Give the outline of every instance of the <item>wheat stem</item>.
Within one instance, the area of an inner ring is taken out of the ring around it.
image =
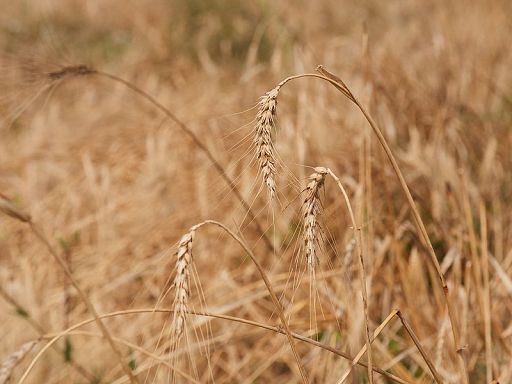
[[[37,239],[43,243],[49,252],[57,262],[65,274],[77,291],[79,295],[85,304],[88,310],[96,320],[96,322],[102,333],[103,333],[123,370],[133,384],[137,384],[138,381],[127,364],[124,364],[122,356],[116,345],[114,343],[108,330],[101,320],[99,319],[94,306],[80,286],[78,282],[74,277],[65,261],[52,246],[47,238],[31,219],[30,215],[17,209],[5,196],[0,194],[0,210],[6,214],[27,224]],[[28,372],[25,372],[18,384],[21,384],[24,380]]]
[[[227,315],[216,314],[205,312],[187,310],[187,314],[197,316],[201,316],[215,318],[223,320],[236,322],[264,329],[285,335],[287,334],[281,327],[269,325],[251,320],[236,317]],[[51,339],[41,350],[31,363],[30,370],[40,358],[44,351],[61,338],[67,335],[71,332],[85,325],[92,323],[96,320],[94,318],[85,320],[73,325],[66,330],[56,333],[44,335],[45,339]],[[344,352],[330,346],[321,343],[315,340],[293,332],[290,334],[295,339],[325,350],[350,361],[354,360],[354,357]],[[99,316],[101,319],[135,314],[148,313],[173,313],[174,309],[158,308],[142,308],[140,309],[135,309],[119,311],[103,314]],[[373,370],[378,373],[385,376],[389,379],[402,384],[409,384],[407,381],[392,374],[380,368],[374,366]],[[367,367],[367,363],[363,361],[357,361],[357,364],[363,367]]]
[[[206,220],[192,227],[188,233],[188,234],[183,237],[183,244],[188,247],[181,252],[189,252],[191,249],[193,236],[189,233],[193,233],[201,227],[207,225],[217,226],[223,230],[235,240],[241,246],[251,259],[255,265],[268,291],[279,316],[296,362],[300,373],[301,379],[303,383],[308,383],[307,375],[295,346],[288,323],[285,316],[283,308],[278,298],[266,273],[254,254],[244,241],[231,230],[223,224],[217,221],[211,220]],[[179,301],[180,306],[174,309],[179,313],[183,312],[177,316],[184,316],[184,312],[186,309],[186,299]],[[189,292],[183,290],[175,297],[187,296],[188,298]],[[177,267],[182,267],[188,269],[190,263],[185,263],[181,264],[177,264]],[[187,272],[184,273],[178,270],[177,275],[186,276]],[[185,306],[181,306],[184,302]]]
[[[368,375],[370,384],[373,383],[372,357],[371,340],[371,335],[369,327],[369,323],[368,296],[366,286],[367,275],[364,260],[363,253],[361,228],[357,224],[350,200],[347,193],[340,180],[332,171],[333,170],[327,168],[327,173],[333,178],[340,190],[344,198],[352,225],[360,267],[360,273],[363,304],[365,320],[365,327],[366,345],[368,352]]]

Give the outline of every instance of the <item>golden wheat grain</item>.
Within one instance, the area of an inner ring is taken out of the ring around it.
[[[321,209],[321,205],[319,193],[324,183],[328,170],[322,167],[316,167],[313,174],[310,175],[309,179],[310,181],[305,190],[306,196],[304,200],[303,207],[304,242],[304,246],[307,264],[310,271],[313,271],[318,261],[316,253],[316,245],[318,241],[318,223],[317,218]]]
[[[256,120],[254,143],[260,171],[268,191],[270,199],[274,198],[276,191],[276,184],[275,180],[276,172],[276,157],[272,139],[272,131],[277,108],[277,98],[280,87],[277,86],[260,98],[258,105],[259,107]]]

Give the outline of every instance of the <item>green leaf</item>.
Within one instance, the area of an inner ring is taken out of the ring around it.
[[[69,338],[66,338],[65,340],[64,353],[64,359],[66,362],[70,362],[72,359],[73,347]]]

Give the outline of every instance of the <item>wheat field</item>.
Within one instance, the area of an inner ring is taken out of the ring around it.
[[[512,383],[512,129],[512,2],[506,1],[286,1],[182,0],[0,1],[0,383],[487,383]]]

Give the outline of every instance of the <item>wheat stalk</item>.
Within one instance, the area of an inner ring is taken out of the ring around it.
[[[0,366],[0,384],[4,384],[8,383],[14,369],[24,358],[37,344],[40,340],[33,340],[23,344],[19,349],[4,359]]]
[[[48,239],[35,223],[32,220],[30,215],[16,208],[4,195],[0,194],[0,212],[1,212],[13,218],[21,221],[27,224],[33,233],[45,246],[54,259],[56,260],[66,276],[73,285],[89,311],[95,318],[98,326],[109,344],[124,372],[133,384],[137,384],[139,382],[129,367],[124,363],[122,354],[115,345],[107,328],[98,317],[97,311],[87,295],[73,275],[65,261],[57,252]],[[18,383],[22,383],[26,379],[28,372],[27,370]]]
[[[307,265],[310,271],[314,271],[318,261],[316,253],[316,245],[318,241],[318,215],[321,209],[321,205],[319,193],[324,183],[328,170],[322,167],[316,167],[313,174],[310,175],[309,179],[310,181],[306,187],[305,191],[306,195],[303,205],[304,244]]]
[[[298,367],[301,379],[304,384],[308,383],[308,377],[294,343],[292,334],[287,321],[282,304],[279,300],[265,271],[251,250],[240,237],[222,223],[212,220],[206,220],[190,228],[189,232],[182,237],[178,245],[177,253],[176,274],[174,285],[176,289],[174,307],[173,333],[178,337],[182,335],[185,324],[185,315],[191,312],[187,310],[187,304],[189,297],[189,267],[192,261],[192,248],[195,232],[201,227],[207,225],[212,225],[222,229],[241,246],[248,255],[256,267],[267,289],[279,316],[290,346]]]
[[[4,195],[0,193],[0,212],[1,212],[15,219],[19,220],[23,222],[30,222],[31,218],[29,214],[23,212],[19,209]]]
[[[272,139],[272,130],[274,126],[274,121],[277,109],[277,98],[280,87],[279,85],[260,98],[258,105],[258,112],[256,117],[256,121],[254,143],[260,171],[269,194],[271,201],[274,197],[276,192],[276,184],[275,180],[276,174],[276,157]]]

